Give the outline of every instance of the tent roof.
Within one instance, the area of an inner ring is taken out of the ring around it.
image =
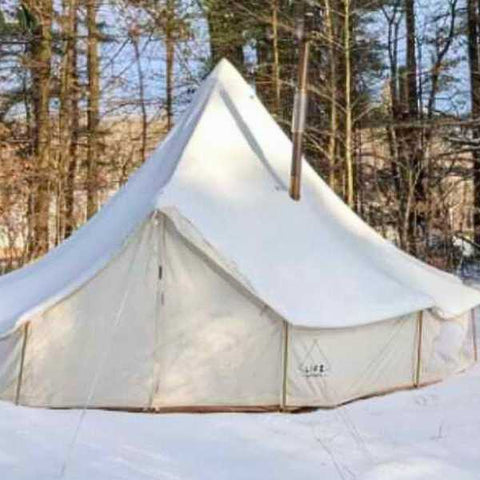
[[[459,279],[425,264],[404,253],[380,236],[349,209],[305,162],[302,180],[302,198],[300,202],[291,201],[287,191],[292,143],[262,105],[252,90],[230,63],[223,60],[199,88],[189,108],[149,160],[133,175],[125,186],[83,227],[68,240],[35,263],[0,278],[0,332],[9,330],[16,324],[53,304],[88,280],[114,256],[138,226],[156,209],[161,210],[173,220],[182,234],[192,239],[229,268],[254,294],[291,323],[309,327],[340,327],[370,323],[428,308],[434,308],[444,317],[455,316],[480,303],[480,292],[463,285]]]

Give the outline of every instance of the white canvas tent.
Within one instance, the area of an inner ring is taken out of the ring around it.
[[[292,144],[235,69],[223,60],[200,87],[188,109],[156,152],[96,216],[67,241],[34,264],[0,278],[0,398],[32,406],[67,407],[82,406],[139,409],[248,409],[332,406],[363,396],[435,381],[468,366],[475,358],[472,309],[480,303],[480,293],[463,285],[457,278],[420,262],[385,241],[343,204],[308,165],[304,167],[302,201],[293,203],[286,192]]]

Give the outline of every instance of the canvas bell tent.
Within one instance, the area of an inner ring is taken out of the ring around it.
[[[364,396],[439,380],[470,365],[475,357],[472,309],[480,303],[480,293],[463,285],[457,278],[422,263],[385,241],[346,207],[307,164],[304,169],[302,200],[294,203],[287,192],[292,144],[235,69],[223,60],[199,88],[190,106],[155,153],[97,215],[67,241],[34,264],[0,278],[0,398],[32,406],[65,407],[101,407],[135,409],[257,409],[332,406]]]

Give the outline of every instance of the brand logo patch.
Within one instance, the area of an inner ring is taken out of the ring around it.
[[[331,367],[326,357],[320,347],[318,340],[314,339],[305,356],[299,366],[299,369],[302,376],[307,377],[322,377],[326,376],[330,373]]]

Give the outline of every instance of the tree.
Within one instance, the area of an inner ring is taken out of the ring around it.
[[[51,191],[51,159],[50,152],[51,142],[50,103],[52,44],[52,22],[53,8],[51,0],[24,0],[23,7],[35,17],[36,23],[30,36],[29,49],[30,56],[29,61],[32,80],[32,93],[34,120],[34,149],[36,166],[35,170],[36,174],[33,198],[33,210],[32,214],[33,230],[33,237],[32,256],[37,256],[46,253],[49,248],[49,215]]]
[[[166,105],[167,129],[170,130],[173,125],[173,84],[174,66],[175,44],[175,0],[167,0],[166,9],[165,32],[166,65]]]
[[[402,82],[404,104],[402,108],[405,113],[403,120],[410,125],[400,130],[403,167],[407,177],[407,181],[403,188],[407,189],[406,211],[403,235],[405,248],[415,254],[416,248],[416,239],[417,211],[418,203],[424,200],[422,154],[418,131],[411,127],[419,120],[419,102],[417,81],[418,79],[416,41],[417,41],[416,23],[415,0],[405,0],[406,46],[406,66],[404,72],[405,78]]]
[[[472,151],[473,163],[473,179],[474,197],[473,202],[474,212],[473,216],[474,238],[474,242],[480,246],[480,6],[476,0],[467,0],[467,21],[468,29],[467,38],[470,81],[470,87],[471,115],[473,123],[472,129],[473,145]]]
[[[88,132],[87,143],[87,174],[86,178],[87,196],[87,219],[95,214],[98,208],[98,191],[99,187],[98,168],[99,144],[100,103],[100,64],[98,48],[99,34],[97,22],[97,0],[86,0],[86,18],[88,34],[87,45],[88,104],[87,107],[87,128]]]
[[[80,124],[79,99],[80,95],[80,87],[78,79],[78,56],[77,49],[78,23],[77,0],[68,0],[65,5],[67,11],[65,25],[65,61],[62,79],[61,102],[61,110],[65,119],[60,130],[66,129],[63,133],[63,144],[60,155],[64,152],[61,160],[62,176],[63,208],[63,238],[70,236],[75,228],[74,209],[75,182],[78,159],[78,148]]]
[[[71,168],[71,164],[76,162],[75,147],[71,148],[77,132],[73,132],[74,124],[79,120],[74,118],[74,113],[78,114],[77,107],[75,106],[78,86],[76,82],[76,66],[77,0],[64,0],[62,7],[63,14],[62,21],[62,61],[60,75],[60,89],[59,96],[60,106],[58,119],[59,137],[59,149],[58,168],[59,172],[57,184],[57,244],[64,238],[66,232],[68,236],[71,231],[71,219],[70,215],[71,201],[67,192],[70,187],[68,173]],[[67,219],[67,210],[69,215]]]
[[[246,42],[244,36],[246,15],[241,3],[234,0],[203,0],[203,6],[205,11],[208,24],[211,54],[211,64],[214,65],[219,62],[222,58],[226,58],[232,62],[236,67],[243,71],[245,65],[244,48]]]
[[[351,51],[352,47],[351,28],[351,0],[343,0],[344,8],[344,19],[343,32],[344,40],[345,84],[345,154],[346,184],[346,202],[352,209],[354,206],[354,180],[353,143],[353,118],[352,93],[352,76]]]

